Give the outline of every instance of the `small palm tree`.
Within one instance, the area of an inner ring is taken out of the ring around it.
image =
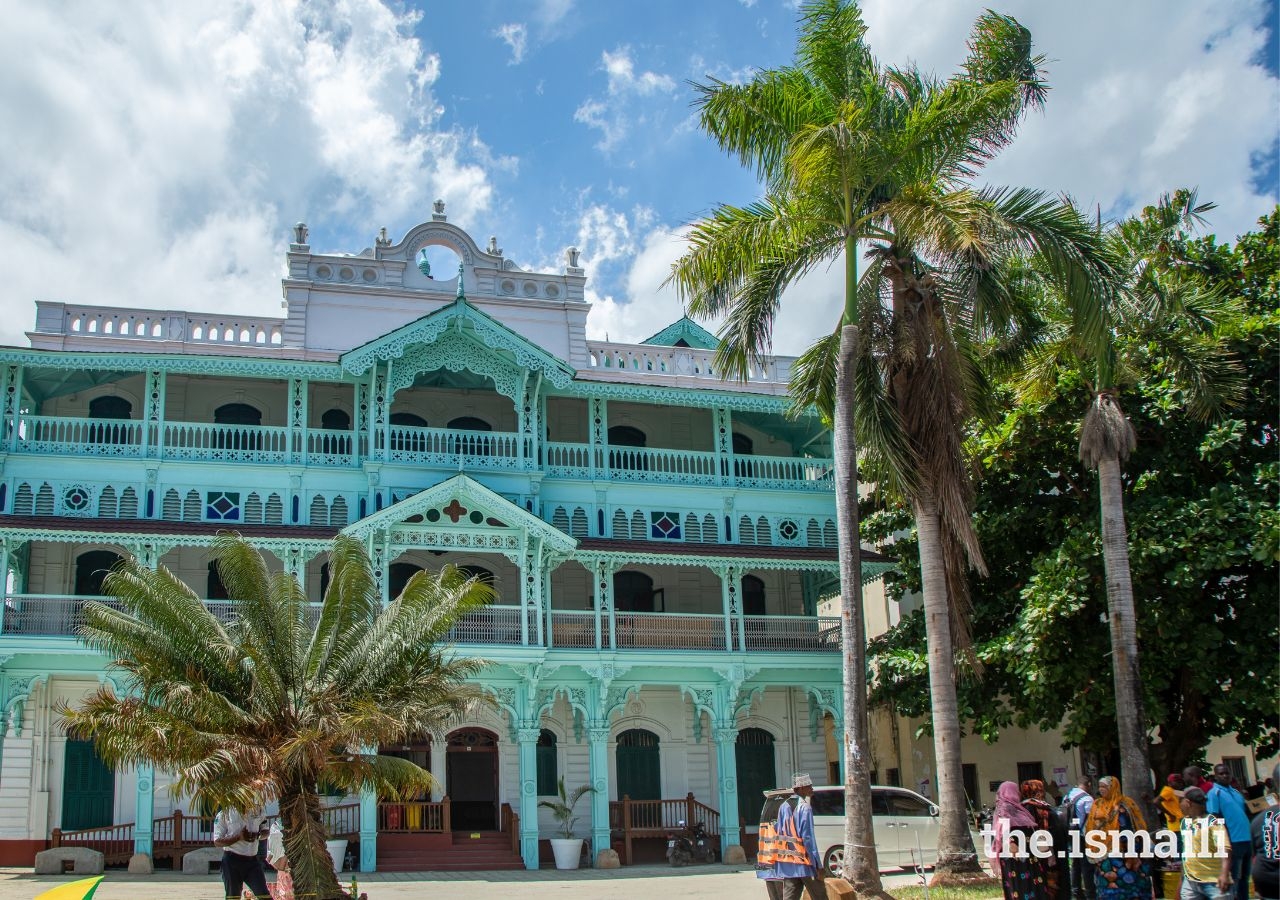
[[[588,784],[581,785],[570,794],[566,794],[565,778],[561,776],[558,780],[557,790],[559,795],[557,800],[544,800],[539,802],[538,807],[551,810],[553,817],[559,824],[562,837],[571,840],[574,836],[574,826],[577,821],[574,811],[577,803],[588,793],[594,793],[595,788]]]
[[[492,589],[447,567],[441,574],[415,573],[399,597],[387,605],[361,542],[345,536],[336,537],[329,554],[331,579],[316,620],[298,581],[285,573],[270,574],[261,554],[235,534],[218,537],[213,556],[238,616],[229,623],[220,622],[191,589],[162,567],[154,571],[128,558],[106,578],[105,590],[119,601],[120,608],[86,602],[82,640],[113,658],[113,666],[124,673],[125,693],[119,697],[106,685],[73,708],[61,708],[68,731],[93,739],[106,763],[116,766],[151,764],[174,773],[176,790],[218,807],[248,808],[277,799],[297,895],[345,899],[327,855],[317,785],[323,783],[349,794],[368,788],[382,795],[408,798],[433,787],[432,775],[408,761],[376,754],[378,745],[403,742],[412,734],[440,728],[467,711],[479,697],[465,682],[483,663],[454,657],[439,645],[458,617],[492,600]]]

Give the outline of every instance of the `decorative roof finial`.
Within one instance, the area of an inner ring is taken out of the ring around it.
[[[421,257],[418,263],[418,267],[421,273],[428,278],[432,278],[431,271],[431,266],[427,257],[427,252],[426,247],[420,250]]]
[[[375,239],[375,246],[380,247],[384,247],[389,246],[391,242],[388,236],[387,228],[385,226],[380,229],[378,236]]]
[[[580,250],[576,247],[572,246],[566,249],[566,257],[568,268],[579,268]]]
[[[307,225],[303,222],[298,222],[294,227],[294,243],[298,245],[307,245],[309,233]]]
[[[433,221],[443,221],[446,219],[445,210],[445,202],[441,199],[436,199],[433,204]]]
[[[458,268],[458,281],[456,299],[461,300],[465,300],[464,285],[464,263],[460,261]]]
[[[487,252],[491,255],[497,256],[501,256],[503,252],[502,248],[498,247],[496,236],[490,236]]]

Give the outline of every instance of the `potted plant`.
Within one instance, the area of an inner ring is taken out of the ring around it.
[[[574,811],[576,804],[585,794],[594,792],[595,788],[590,785],[582,785],[575,789],[571,794],[567,794],[563,775],[558,779],[558,800],[541,800],[538,805],[549,809],[560,827],[560,837],[550,839],[557,869],[565,870],[578,868],[582,850],[583,840],[574,836],[574,826],[577,820]]]

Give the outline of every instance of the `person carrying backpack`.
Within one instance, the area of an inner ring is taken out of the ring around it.
[[[1058,809],[1058,813],[1070,836],[1073,848],[1082,846],[1084,826],[1093,803],[1091,779],[1087,776],[1081,776],[1076,786],[1067,793]],[[1073,900],[1094,900],[1096,893],[1094,866],[1082,853],[1071,854],[1070,876],[1071,894]]]

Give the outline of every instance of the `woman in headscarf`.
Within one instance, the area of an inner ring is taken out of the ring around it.
[[[1054,854],[1053,858],[1038,860],[1043,865],[1047,894],[1050,900],[1068,900],[1070,893],[1070,880],[1066,853],[1069,848],[1069,838],[1053,804],[1047,800],[1045,783],[1037,778],[1021,782],[1022,804],[1036,822],[1037,830],[1046,831],[1051,835]]]
[[[1106,776],[1099,780],[1099,796],[1094,802],[1086,823],[1086,835],[1090,832],[1104,832],[1105,854],[1097,861],[1096,900],[1147,900],[1153,896],[1148,864],[1130,847],[1131,853],[1114,856],[1110,855],[1116,835],[1123,832],[1131,835],[1146,830],[1146,822],[1136,802],[1123,794],[1119,779],[1113,776]]]
[[[1033,856],[1028,850],[1032,833],[1037,830],[1036,820],[1022,804],[1020,790],[1016,783],[1007,780],[999,786],[992,822],[993,840],[990,859],[994,873],[1000,877],[1005,900],[1055,900],[1047,892],[1043,861]],[[1009,836],[1020,833],[1022,838]],[[1009,852],[1005,853],[1007,843]]]

